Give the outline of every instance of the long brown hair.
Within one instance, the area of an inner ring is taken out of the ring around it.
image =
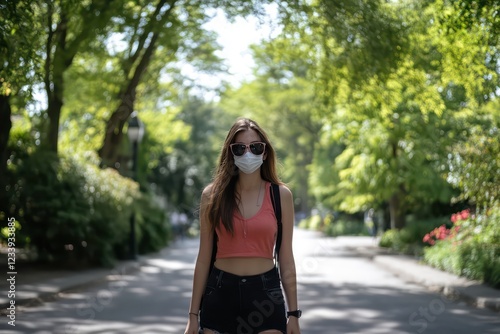
[[[266,144],[265,149],[266,158],[263,163],[260,169],[262,179],[269,182],[277,184],[282,184],[277,174],[276,167],[276,155],[267,135],[263,129],[253,120],[246,118],[238,118],[228,132],[219,157],[219,162],[214,174],[210,197],[207,207],[208,218],[213,230],[220,227],[221,224],[233,235],[233,215],[238,205],[238,200],[236,190],[236,183],[239,174],[238,169],[234,163],[234,158],[230,148],[230,144],[234,143],[236,135],[241,131],[254,130],[259,136],[261,141]]]

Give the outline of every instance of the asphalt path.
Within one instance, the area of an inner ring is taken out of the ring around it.
[[[403,333],[446,333],[461,334],[500,333],[500,317],[498,313],[454,302],[415,284],[409,284],[375,264],[367,257],[352,251],[350,247],[373,243],[372,239],[355,237],[327,238],[317,233],[297,229],[294,238],[294,249],[298,274],[299,303],[303,313],[301,324],[303,334],[370,333],[396,334]],[[70,291],[40,305],[17,309],[15,327],[8,325],[8,319],[4,317],[0,326],[1,333],[63,333],[68,334],[91,333],[183,333],[187,319],[194,263],[198,248],[198,240],[185,239],[177,241],[156,256],[147,259],[137,272],[127,274],[116,271],[104,282],[76,291]]]

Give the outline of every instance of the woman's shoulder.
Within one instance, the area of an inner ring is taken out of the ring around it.
[[[213,183],[208,184],[203,190],[202,195],[203,198],[207,198],[210,197],[211,193],[212,193]]]
[[[283,183],[278,183],[279,188],[280,192],[280,196],[283,198],[287,199],[291,199],[292,197],[292,193],[288,186]],[[271,184],[273,183],[271,182],[270,182]]]

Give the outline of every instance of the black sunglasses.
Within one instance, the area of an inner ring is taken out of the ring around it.
[[[235,143],[230,145],[231,152],[236,156],[242,156],[246,151],[247,147],[249,148],[251,152],[255,155],[260,155],[264,153],[266,144],[262,142],[255,142],[248,145],[240,143]]]

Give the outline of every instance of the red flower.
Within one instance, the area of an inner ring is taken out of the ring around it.
[[[428,233],[424,236],[423,241],[424,243],[428,243],[430,245],[434,245],[435,243],[435,242],[432,238],[431,233],[433,232],[429,233]]]
[[[452,230],[448,229],[447,229],[445,225],[441,225],[441,226],[436,228],[424,236],[423,241],[424,243],[428,243],[430,245],[434,245],[436,240],[443,240],[450,236]]]
[[[470,209],[467,209],[460,212],[460,214],[461,220],[465,220],[469,218],[470,214]]]
[[[466,209],[454,214],[452,214],[450,220],[454,223],[456,223],[458,221],[465,220],[469,218],[470,214],[470,209]]]

